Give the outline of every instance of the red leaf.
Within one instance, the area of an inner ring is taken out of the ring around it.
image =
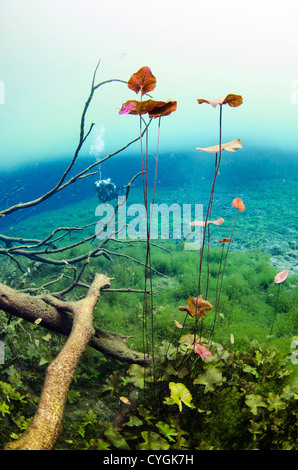
[[[231,240],[231,238],[223,238],[223,239],[218,241],[218,243],[224,243],[232,241]]]
[[[154,75],[152,73],[150,68],[146,66],[145,66],[141,68],[137,72],[132,75],[128,82],[128,86],[129,88],[137,93],[141,90],[141,96],[142,96],[155,88],[156,84],[156,79]]]

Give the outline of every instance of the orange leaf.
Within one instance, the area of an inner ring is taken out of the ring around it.
[[[205,103],[210,104],[215,108],[218,104],[222,104],[224,100],[223,96],[218,98],[208,100],[204,99],[199,99],[197,100],[199,104]]]
[[[125,114],[140,115],[144,114],[149,113],[149,117],[154,117],[163,116],[171,114],[171,112],[176,110],[177,105],[177,101],[169,101],[165,102],[161,101],[157,101],[149,99],[144,101],[129,100],[123,104],[118,114]]]
[[[233,206],[237,209],[241,211],[241,212],[245,210],[245,206],[243,202],[240,198],[235,198],[232,203]]]
[[[286,269],[276,275],[274,279],[274,283],[277,284],[279,284],[286,280],[286,277],[287,279],[289,273],[289,269]]]
[[[121,111],[120,109],[119,114],[127,114],[140,115],[145,114],[150,110],[154,108],[154,101],[152,100],[139,101],[133,100],[129,100],[122,104]]]
[[[240,148],[242,148],[242,144],[240,139],[238,138],[236,138],[236,139],[230,142],[221,145],[221,150],[225,150],[230,152],[234,152],[238,150]],[[218,144],[217,146],[213,146],[205,148],[197,148],[197,150],[203,151],[211,153],[218,153],[220,148],[220,147]]]
[[[165,102],[160,101],[156,102],[155,107],[149,111],[149,115],[150,119],[152,117],[156,118],[156,117],[169,115],[174,111],[176,110],[177,106],[177,102],[175,101],[170,100]]]
[[[224,100],[222,104],[227,104],[232,107],[236,107],[240,106],[243,102],[243,99],[241,95],[229,94],[228,94]]]
[[[197,316],[202,318],[206,317],[206,315],[203,311],[208,311],[212,309],[213,308],[209,301],[203,299],[201,295],[197,297],[192,297],[187,300],[187,303],[189,307],[189,312],[188,310],[189,315],[193,317],[194,318]]]
[[[129,88],[137,93],[141,90],[141,96],[142,96],[155,88],[156,84],[156,79],[154,75],[152,73],[150,68],[146,66],[145,66],[141,68],[137,72],[132,75],[128,82],[128,86]]]
[[[119,398],[123,403],[127,405],[131,405],[131,403],[128,398],[124,397],[125,396],[120,396]]]
[[[224,98],[222,97],[208,100],[204,99],[199,99],[197,100],[199,104],[205,103],[210,104],[215,108],[218,104],[220,105],[227,104],[232,107],[237,107],[243,103],[243,99],[241,95],[229,94]]]
[[[223,239],[218,241],[218,243],[224,243],[232,241],[231,240],[231,238],[223,238]]]
[[[177,328],[183,328],[183,326],[176,320],[174,320],[174,322]]]

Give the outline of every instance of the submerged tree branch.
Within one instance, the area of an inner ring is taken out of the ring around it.
[[[85,298],[75,302],[64,302],[54,298],[49,299],[55,308],[73,313],[73,320],[71,332],[66,342],[58,355],[47,368],[46,376],[38,407],[33,419],[23,435],[17,440],[8,444],[5,449],[14,450],[48,450],[52,449],[61,433],[64,410],[70,384],[79,361],[87,346],[94,332],[93,323],[93,311],[99,297],[100,289],[109,285],[110,279],[103,275],[97,274]]]
[[[8,313],[23,319],[31,323],[35,323],[37,319],[41,319],[40,326],[55,332],[68,336],[71,332],[73,321],[72,316],[68,313],[54,307],[53,302],[54,297],[50,295],[31,296],[25,293],[20,292],[0,283],[0,309]],[[148,359],[144,358],[144,354],[130,349],[127,345],[128,337],[115,333],[107,332],[95,327],[89,343],[92,348],[123,362],[132,363],[144,364],[148,363]],[[102,286],[103,291],[105,286]]]

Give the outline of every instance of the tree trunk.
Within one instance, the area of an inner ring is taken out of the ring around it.
[[[61,351],[47,369],[45,381],[36,413],[28,428],[18,440],[7,444],[6,449],[13,450],[49,450],[53,448],[62,430],[62,423],[64,408],[68,393],[69,386],[72,380],[74,372],[80,359],[94,332],[93,325],[93,310],[99,297],[99,293],[100,289],[109,285],[109,278],[103,275],[97,274],[85,298],[76,302],[65,302],[52,298],[52,302],[56,308],[62,308],[66,311],[72,312],[74,317],[71,332],[64,346]]]

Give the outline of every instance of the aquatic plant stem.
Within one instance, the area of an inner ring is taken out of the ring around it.
[[[221,151],[222,129],[222,105],[220,105],[219,131],[219,155],[217,164],[215,167],[214,176],[211,189],[210,194],[207,210],[205,220],[205,225],[203,235],[202,247],[200,253],[199,277],[198,288],[198,295],[200,295],[201,291],[201,277],[203,257],[204,249],[206,234],[207,222],[211,215],[211,213],[213,202],[215,184],[221,160]]]
[[[200,251],[199,275],[197,292],[197,296],[201,295],[201,285],[202,269],[204,250],[206,236],[207,224],[208,219],[211,217],[211,214],[213,203],[215,184],[221,160],[222,151],[221,147],[222,135],[222,105],[220,105],[219,122],[219,156],[217,161],[217,153],[216,156],[215,167],[213,180],[207,209],[205,220],[205,224],[204,228],[202,244]],[[195,334],[196,336],[198,318],[196,314],[195,319]],[[201,321],[200,335],[201,337],[202,331],[202,323]],[[208,286],[208,281],[207,284]]]
[[[278,301],[279,300],[280,288],[281,284],[278,284],[278,291],[276,300],[275,305],[273,318],[269,335],[268,336],[268,337],[264,351],[264,355],[266,353],[268,346],[269,342],[271,338],[274,326],[276,316]]]
[[[214,332],[217,315],[219,306],[220,298],[222,287],[225,269],[227,259],[231,243],[233,236],[236,223],[239,210],[237,208],[233,226],[230,237],[230,241],[228,242],[228,246],[227,248],[223,266],[221,277],[220,286],[218,290],[218,288],[220,272],[223,256],[225,244],[223,241],[223,245],[221,257],[218,274],[217,281],[216,295],[215,306],[215,312],[213,324],[212,329],[210,335],[210,341],[212,337]]]

